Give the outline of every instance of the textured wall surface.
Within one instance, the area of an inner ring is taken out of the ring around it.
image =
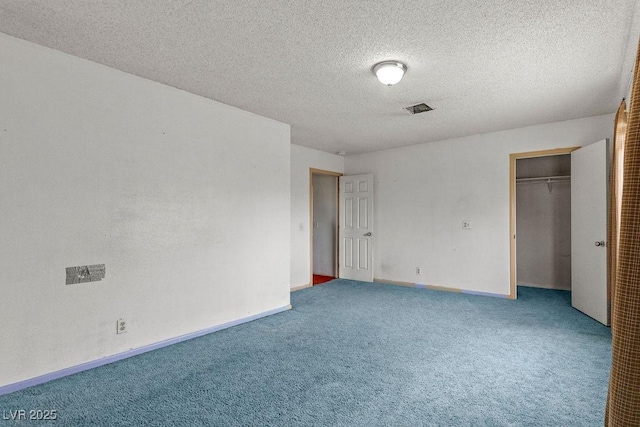
[[[3,344],[0,348],[0,385],[4,385],[288,305],[289,301],[290,153],[289,126],[147,80],[0,34],[0,213],[0,284],[3,302],[0,317]],[[106,276],[100,281],[66,285],[66,267],[106,264]],[[116,336],[116,320],[126,318],[129,332]]]
[[[524,152],[586,145],[613,136],[613,114],[547,124],[347,157],[345,161],[346,174],[373,173],[375,197],[374,277],[383,279],[444,286],[505,295],[509,294],[509,154]],[[471,228],[466,230],[462,228],[462,221],[471,221]],[[422,267],[422,274],[416,274],[416,267]]]

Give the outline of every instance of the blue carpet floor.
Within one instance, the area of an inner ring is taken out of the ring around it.
[[[291,294],[292,310],[1,397],[0,412],[21,409],[57,409],[58,419],[49,425],[64,426],[205,426],[325,426],[602,426],[610,365],[611,338],[609,329],[570,307],[570,293],[520,287],[517,301],[379,284],[337,280]],[[28,424],[0,419],[0,426]]]

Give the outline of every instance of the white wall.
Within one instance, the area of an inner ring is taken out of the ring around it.
[[[290,210],[290,126],[150,81],[0,34],[0,271],[2,342],[0,349],[0,386],[289,305]],[[106,278],[99,282],[65,285],[65,267],[106,263]],[[117,318],[127,318],[130,332],[116,336]]]
[[[336,274],[335,267],[335,255],[337,216],[337,211],[338,207],[337,200],[337,177],[324,175],[313,174],[313,222],[314,226],[313,233],[313,273],[318,275],[333,276]]]
[[[505,295],[509,294],[509,155],[513,153],[585,145],[612,136],[614,115],[599,116],[473,136],[347,157],[345,161],[345,174],[373,173],[375,185],[374,277],[383,279],[444,286]],[[463,220],[471,221],[471,230],[463,230],[461,225]],[[422,267],[422,275],[415,274],[415,267]]]
[[[311,274],[311,257],[310,212],[310,168],[340,173],[344,172],[344,157],[319,151],[291,144],[291,267],[290,278],[291,288],[296,288],[310,284]]]

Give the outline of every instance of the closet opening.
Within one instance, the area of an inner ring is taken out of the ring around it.
[[[513,299],[517,298],[517,286],[521,286],[571,291],[571,152],[574,148],[512,154],[510,183],[511,193],[510,199],[511,216],[510,220],[511,238],[511,288],[509,297]]]

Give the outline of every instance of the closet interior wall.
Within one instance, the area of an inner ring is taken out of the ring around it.
[[[517,285],[569,290],[571,286],[571,208],[570,155],[559,155],[520,159],[516,160],[516,185]]]

